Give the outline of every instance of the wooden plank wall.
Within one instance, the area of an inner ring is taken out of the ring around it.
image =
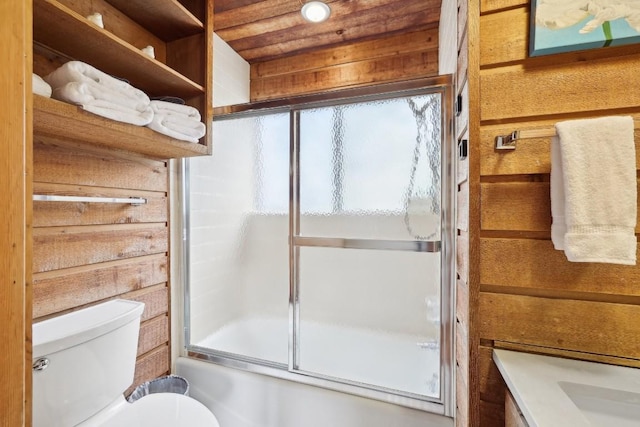
[[[369,85],[402,81],[438,75],[438,21],[434,19],[433,27],[420,31],[395,35],[383,38],[348,44],[315,52],[251,64],[250,98],[252,102],[316,93]]]
[[[0,313],[0,341],[3,347],[0,353],[0,426],[7,427],[31,425],[31,271],[28,263],[31,256],[30,222],[31,201],[25,196],[31,192],[31,147],[32,117],[31,84],[32,5],[30,1],[5,1],[0,3],[0,57],[5,68],[0,75],[0,109],[3,113],[2,124],[0,128]]]
[[[49,142],[43,142],[36,134],[34,150],[34,194],[50,194],[97,197],[142,197],[149,201],[145,205],[51,202],[33,202],[33,316],[35,322],[114,298],[122,298],[144,302],[134,386],[169,372],[169,308],[168,267],[168,172],[166,163],[139,158],[115,156],[111,153],[84,152]]]
[[[473,379],[470,375],[470,363],[473,359],[470,354],[469,337],[470,326],[469,281],[469,157],[464,158],[459,156],[457,167],[457,183],[458,187],[457,204],[457,217],[456,268],[457,272],[456,283],[456,323],[455,327],[456,335],[455,339],[456,349],[456,410],[455,417],[456,427],[467,427],[471,419],[470,411],[472,408],[469,390]],[[458,0],[457,23],[457,67],[455,83],[459,113],[456,118],[456,136],[459,146],[469,142],[469,92],[468,69],[468,27],[467,23],[468,7],[468,0]]]
[[[479,45],[470,48],[480,61],[478,68],[479,145],[470,167],[470,180],[479,182],[480,210],[471,209],[471,223],[480,221],[479,241],[471,240],[471,251],[480,255],[477,273],[479,284],[477,296],[478,323],[472,334],[479,334],[479,388],[471,391],[480,398],[480,426],[504,425],[505,386],[491,359],[493,348],[499,347],[634,366],[640,365],[640,267],[568,262],[562,252],[554,250],[550,238],[549,174],[550,170],[549,138],[522,140],[514,152],[500,153],[494,150],[494,136],[520,129],[546,128],[561,120],[609,115],[630,114],[640,120],[640,75],[637,71],[640,63],[638,46],[615,47],[532,58],[527,55],[530,3],[525,0],[481,0],[475,12],[470,9],[469,20],[479,23]],[[640,133],[636,132],[636,145],[639,149]]]

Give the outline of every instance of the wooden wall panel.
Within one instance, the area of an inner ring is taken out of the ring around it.
[[[623,46],[528,58],[530,0],[479,0],[478,9],[469,1],[469,86],[478,83],[478,91],[469,93],[478,106],[478,123],[470,122],[470,132],[478,131],[479,139],[472,147],[469,168],[470,198],[470,252],[479,255],[477,270],[472,256],[469,269],[470,339],[479,338],[469,351],[479,348],[478,366],[471,365],[471,377],[479,375],[479,387],[471,390],[471,399],[478,399],[480,426],[504,426],[504,384],[491,359],[492,348],[498,347],[633,366],[640,364],[640,348],[636,339],[640,317],[640,268],[636,266],[568,262],[563,252],[555,250],[550,240],[551,217],[549,188],[550,158],[550,137],[519,140],[515,151],[499,152],[494,149],[496,135],[509,135],[513,130],[550,129],[559,121],[610,115],[628,114],[640,120],[640,92],[633,90],[640,82],[640,75],[635,71],[640,60],[637,46]],[[474,182],[478,184],[478,210],[474,209]],[[473,25],[479,25],[478,39],[473,38]],[[640,132],[636,130],[636,146],[640,148]],[[636,162],[640,165],[640,150],[636,150]],[[480,224],[476,234],[473,224]]]
[[[32,116],[31,85],[32,57],[31,51],[32,37],[32,3],[28,1],[2,1],[0,5],[0,54],[4,67],[0,77],[0,109],[3,115],[0,132],[0,264],[0,341],[3,347],[0,356],[0,425],[8,427],[31,425],[31,269],[28,264],[31,256],[30,230],[31,218],[31,203],[28,196],[31,192],[32,134]]]
[[[168,170],[165,162],[118,155],[93,149],[86,151],[70,148],[64,142],[60,144],[36,143],[34,149],[34,191],[39,194],[71,195],[75,196],[138,197],[148,199],[145,205],[111,204],[84,202],[34,202],[33,262],[34,282],[33,317],[37,321],[67,313],[84,307],[115,298],[129,299],[146,303],[142,317],[134,385],[169,372],[169,313]]]
[[[349,44],[316,52],[251,64],[251,90],[250,97],[253,102],[336,90],[367,85],[402,81],[438,75],[438,31],[436,27],[422,31],[391,36],[386,38]]]

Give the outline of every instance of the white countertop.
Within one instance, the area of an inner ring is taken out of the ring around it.
[[[496,349],[493,353],[493,358],[507,385],[530,427],[542,427],[569,426],[574,427],[607,425],[611,427],[618,425],[640,425],[640,418],[636,418],[640,407],[640,369],[589,362]],[[577,394],[581,400],[574,401],[567,393]],[[597,411],[604,406],[606,414],[601,416]],[[625,414],[620,419],[615,412],[620,410]],[[585,416],[585,411],[593,414]]]

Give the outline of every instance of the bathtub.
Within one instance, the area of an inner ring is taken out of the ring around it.
[[[453,419],[423,411],[272,376],[229,367],[187,357],[178,357],[175,372],[190,381],[190,394],[214,412],[222,427],[410,427],[453,426]],[[421,341],[417,336],[376,332],[305,321],[301,326],[305,338],[301,361],[307,371],[329,373],[333,376],[385,385],[391,388],[395,385],[408,391],[437,393],[439,350],[428,345],[416,345]],[[254,317],[235,321],[221,328],[214,334],[197,343],[198,347],[213,347],[227,352],[245,354],[287,364],[288,321],[284,319]],[[373,355],[392,361],[401,359],[404,363],[386,363],[394,372],[382,372],[367,366]],[[339,349],[339,355],[331,353],[330,349]],[[335,359],[340,362],[336,368]]]

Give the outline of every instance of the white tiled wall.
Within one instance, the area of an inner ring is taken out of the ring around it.
[[[223,40],[218,36],[214,34],[214,68],[213,72],[214,84],[214,96],[213,103],[214,107],[229,105],[240,104],[249,102],[250,96],[250,64],[243,59]]]

